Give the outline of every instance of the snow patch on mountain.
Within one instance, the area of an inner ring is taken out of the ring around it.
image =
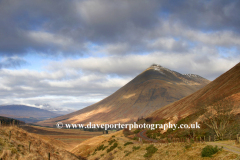
[[[191,78],[191,77],[200,78],[201,78],[201,76],[194,74],[182,74],[186,76],[187,76]]]

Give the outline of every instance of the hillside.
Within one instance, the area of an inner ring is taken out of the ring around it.
[[[192,113],[195,112],[198,107],[199,107],[198,104],[202,103],[209,104],[214,101],[217,99],[215,98],[221,99],[225,99],[223,98],[229,97],[233,98],[236,104],[240,104],[240,63],[236,65],[228,71],[223,74],[207,85],[203,88],[192,94],[180,100],[165,106],[157,110],[148,116],[147,118],[152,119],[153,122],[156,121],[163,119],[167,119],[172,118],[176,121],[187,116]],[[240,112],[238,109],[236,113]]]
[[[193,159],[202,160],[210,159],[217,160],[221,159],[226,160],[231,159],[235,159],[240,156],[232,151],[232,148],[239,150],[240,145],[233,145],[233,141],[229,142],[231,149],[230,151],[224,147],[223,150],[217,153],[210,158],[201,157],[201,152],[203,148],[209,144],[218,145],[218,144],[214,142],[196,143],[179,142],[177,143],[155,143],[151,144],[147,143],[142,143],[137,140],[131,140],[123,135],[123,130],[115,133],[96,137],[87,140],[83,142],[73,149],[74,150],[70,151],[76,155],[84,157],[90,160],[97,160],[95,159],[104,160],[108,159],[117,160],[121,159],[128,160],[134,160],[132,159],[144,160],[148,159],[155,160],[161,159],[162,160],[175,160],[180,159],[185,160],[191,160]],[[152,154],[147,154],[147,148],[151,146],[155,146],[156,152]],[[225,145],[219,144],[219,148],[220,147]]]
[[[59,115],[49,111],[42,109],[39,108],[22,105],[1,105],[0,108],[0,116],[8,117],[10,118],[14,118],[23,121],[27,123],[31,123],[43,120],[50,118],[56,117],[59,116]]]
[[[64,160],[68,159],[75,160],[82,159],[63,149],[61,149],[65,144],[60,141],[55,140],[47,138],[48,137],[41,137],[38,135],[32,134],[25,131],[19,128],[15,127],[0,127],[0,159],[8,160],[13,159],[24,160],[29,159],[48,159],[48,158],[50,152],[50,159],[53,160]],[[30,145],[30,150],[29,147],[29,143]]]
[[[40,122],[36,124],[47,126],[51,126],[55,124],[59,121],[66,123],[85,123],[85,124],[90,122],[95,123],[125,123],[130,122],[137,121],[138,118],[143,117],[166,105],[178,100],[196,91],[204,86],[210,82],[210,81],[203,78],[197,75],[191,74],[184,75],[174,71],[170,70],[159,65],[153,65],[147,69],[127,84],[108,97],[92,105],[85,108],[69,114]]]
[[[22,125],[20,124],[26,124],[22,121],[21,121],[11,118],[0,116],[0,126],[3,125],[3,126],[6,125],[13,125],[11,124],[16,125],[20,125],[18,124]]]

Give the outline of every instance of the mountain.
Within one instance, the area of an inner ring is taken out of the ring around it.
[[[39,121],[41,121],[46,119],[55,117],[59,116],[59,115],[46,110],[33,107],[31,107],[23,105],[1,105],[0,108],[0,116],[3,116],[17,119],[23,121],[27,123],[33,123]]]
[[[57,122],[60,121],[64,123],[85,123],[85,124],[90,122],[95,123],[124,123],[136,121],[138,118],[143,117],[166,105],[178,100],[196,91],[204,86],[210,82],[210,81],[197,75],[192,74],[188,74],[184,75],[174,71],[170,70],[159,65],[152,65],[147,69],[132,80],[124,86],[108,97],[92,105],[85,108],[69,114],[37,123],[37,124],[42,125],[46,125],[51,126]]]
[[[201,89],[190,95],[180,100],[165,106],[159,109],[147,116],[147,118],[152,120],[152,122],[157,121],[163,119],[171,119],[176,121],[189,115],[195,112],[198,107],[199,107],[198,104],[203,103],[207,104],[211,104],[212,102],[216,101],[216,97],[219,100],[224,99],[228,97],[231,97],[235,103],[236,104],[240,104],[240,63],[236,65],[228,71],[223,74],[207,85]],[[236,113],[240,112],[240,110],[236,110]]]

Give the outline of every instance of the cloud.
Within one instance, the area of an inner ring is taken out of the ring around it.
[[[24,65],[25,65],[29,64],[23,59],[18,57],[4,57],[0,62],[0,69],[3,68],[18,68]]]
[[[25,0],[20,2],[16,0],[2,0],[0,3],[0,35],[5,38],[0,39],[0,54],[5,56],[10,55],[22,55],[32,51],[36,53],[56,55],[64,55],[75,54],[77,55],[92,54],[91,49],[87,44],[95,44],[101,46],[105,46],[106,54],[115,54],[122,55],[143,52],[150,52],[154,50],[171,51],[185,51],[191,46],[187,43],[199,43],[225,46],[235,46],[239,45],[239,26],[240,24],[238,16],[240,3],[236,1],[195,1],[189,0],[177,1],[173,3],[165,0],[159,1],[154,0],[149,2],[141,1],[126,1],[97,0],[67,1],[61,0],[57,1]],[[168,29],[165,28],[168,23]]]
[[[148,48],[151,49],[156,50],[160,51],[158,50],[169,52],[167,51],[182,52],[187,52],[190,47],[186,41],[182,40],[175,40],[174,38],[168,37],[170,38],[166,37],[161,37],[157,39],[151,43],[148,44]]]
[[[232,67],[238,63],[238,59],[239,55],[237,57],[233,56],[226,58],[219,55],[217,49],[213,49],[210,47],[197,47],[199,48],[194,48],[183,54],[179,54],[178,52],[170,52],[166,55],[165,52],[153,52],[149,54],[143,55],[128,55],[122,56],[100,57],[96,57],[82,58],[75,60],[66,60],[62,62],[51,62],[47,69],[53,71],[60,70],[62,67],[66,70],[84,73],[87,74],[96,74],[97,76],[102,75],[116,75],[120,77],[129,77],[133,78],[143,71],[148,68],[151,64],[156,63],[168,68],[179,72],[185,74],[189,73],[198,74],[208,79],[212,80]]]
[[[33,104],[37,103],[44,104],[49,104],[55,108],[63,108],[67,107],[72,108],[77,106],[80,107],[87,107],[81,105],[87,104],[91,104],[111,94],[129,81],[129,79],[117,78],[111,78],[104,75],[99,76],[94,74],[95,73],[89,74],[79,75],[76,78],[75,75],[68,75],[71,73],[66,74],[60,70],[49,73],[48,71],[41,71],[43,72],[24,70],[14,70],[2,69],[0,72],[1,81],[0,88],[0,96],[2,100],[0,101],[2,104],[11,103],[9,104],[16,103]],[[61,104],[58,102],[61,101]],[[89,101],[85,100],[89,99]]]
[[[127,38],[132,31],[137,28],[150,29],[158,22],[158,15],[157,15],[160,4],[159,1],[154,0],[149,3],[144,1],[128,1],[126,0],[120,1],[102,0],[104,1],[94,0],[88,1],[81,1],[77,3],[76,8],[80,16],[82,17],[84,25],[86,26],[87,32],[89,32],[89,37],[91,41],[99,42],[100,43],[104,42],[117,41],[121,41]]]
[[[163,7],[165,10],[169,19],[173,21],[177,21],[184,25],[192,28],[193,29],[197,29],[207,31],[212,31],[231,30],[235,31],[239,33],[239,28],[240,22],[238,16],[237,16],[240,12],[238,8],[240,7],[240,3],[239,1],[231,0],[227,1],[221,0],[215,0],[207,1],[209,0],[200,1],[188,0],[185,0],[181,1],[176,1],[173,3],[169,1],[165,1]]]
[[[63,49],[61,45],[56,46],[52,46],[51,44],[44,43],[40,40],[36,41],[36,37],[34,37],[34,33],[39,35],[41,33],[42,38],[44,39],[48,38],[56,40],[59,37],[65,36],[59,32],[64,32],[67,28],[65,24],[69,25],[69,27],[75,23],[77,19],[76,14],[72,9],[73,7],[73,3],[62,0],[56,1],[44,1],[38,0],[34,1],[28,0],[19,1],[15,0],[7,1],[9,0],[2,0],[0,3],[0,14],[2,15],[0,18],[0,33],[1,37],[5,37],[0,39],[0,53],[5,56],[10,55],[21,55],[26,54],[29,50],[33,50],[37,52],[42,52],[46,54],[50,53],[46,51],[52,51],[59,52]],[[69,53],[74,51],[68,45]],[[62,16],[63,10],[64,12],[64,16]],[[56,55],[60,53],[55,53]]]

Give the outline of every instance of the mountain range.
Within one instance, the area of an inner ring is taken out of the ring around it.
[[[54,113],[47,110],[42,109],[34,107],[32,107],[24,105],[1,105],[0,108],[0,116],[8,117],[18,119],[18,120],[23,121],[27,123],[33,123],[39,121],[45,120],[46,119],[56,117],[61,115]]]

